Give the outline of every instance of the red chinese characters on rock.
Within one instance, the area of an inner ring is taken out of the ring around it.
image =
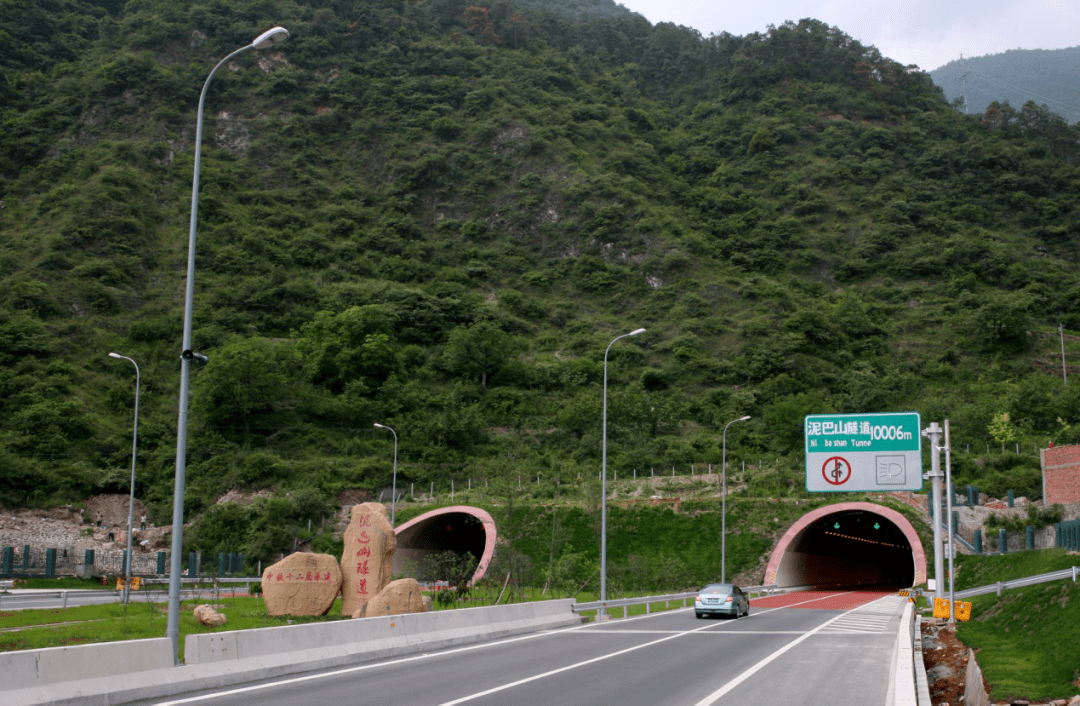
[[[339,564],[335,557],[323,554],[296,553],[269,567],[263,573],[262,589],[268,613],[272,615],[323,615],[331,608],[341,586],[341,573]]]
[[[343,577],[342,596],[342,615],[352,615],[372,596],[389,584],[392,570],[392,558],[396,545],[393,529],[390,525],[385,507],[378,503],[366,503],[352,507],[351,521],[344,534],[344,549],[341,564]]]

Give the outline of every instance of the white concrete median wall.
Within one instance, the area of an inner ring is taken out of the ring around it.
[[[185,638],[185,664],[174,668],[170,641],[166,638],[5,653],[0,653],[0,702],[6,706],[49,704],[108,706],[239,684],[255,680],[353,664],[558,627],[581,624],[584,620],[571,610],[571,599],[368,618],[238,631],[227,631],[190,635]]]

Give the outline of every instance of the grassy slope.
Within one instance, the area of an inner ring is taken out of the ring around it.
[[[1078,666],[1080,662],[1080,586],[1070,581],[1059,581],[1006,592],[999,598],[993,595],[974,597],[972,622],[958,624],[957,636],[965,644],[977,651],[977,659],[991,688],[991,698],[996,701],[1011,697],[1043,700],[1055,698],[1067,698],[1077,693]],[[1045,551],[1016,553],[1002,556],[960,557],[957,578],[958,587],[966,588],[1053,571],[1080,564],[1080,558],[1060,548]]]

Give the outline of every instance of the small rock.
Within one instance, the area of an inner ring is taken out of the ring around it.
[[[218,612],[212,607],[205,604],[200,604],[194,609],[193,614],[197,621],[204,625],[213,627],[217,627],[225,625],[227,621],[226,616]]]
[[[946,679],[955,676],[955,672],[951,668],[946,665],[938,665],[927,671],[927,681],[931,684],[942,679]]]

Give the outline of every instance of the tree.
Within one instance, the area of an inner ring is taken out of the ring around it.
[[[211,425],[222,427],[242,425],[245,433],[250,433],[250,423],[253,415],[271,410],[282,401],[286,391],[291,389],[292,372],[295,368],[295,355],[291,346],[259,338],[237,340],[212,353],[209,362],[196,378],[193,397]]]
[[[500,36],[496,33],[495,28],[489,17],[489,9],[484,7],[470,6],[464,11],[464,18],[468,25],[467,32],[478,36],[482,44],[498,44],[502,41]]]
[[[519,34],[524,35],[529,31],[529,24],[525,16],[519,11],[514,11],[504,24],[504,33],[508,30],[512,33],[515,50],[518,46],[518,38]]]
[[[392,335],[397,318],[389,307],[382,305],[354,306],[340,313],[320,311],[314,319],[301,327],[297,346],[303,360],[303,366],[311,381],[325,386],[335,393],[341,393],[350,383],[359,382],[365,393],[375,391],[398,369],[401,347]]]
[[[479,377],[482,388],[486,393],[488,379],[502,369],[513,353],[514,346],[512,337],[501,330],[494,322],[483,321],[468,327],[458,327],[451,331],[443,357],[444,364],[452,373],[468,377]]]

